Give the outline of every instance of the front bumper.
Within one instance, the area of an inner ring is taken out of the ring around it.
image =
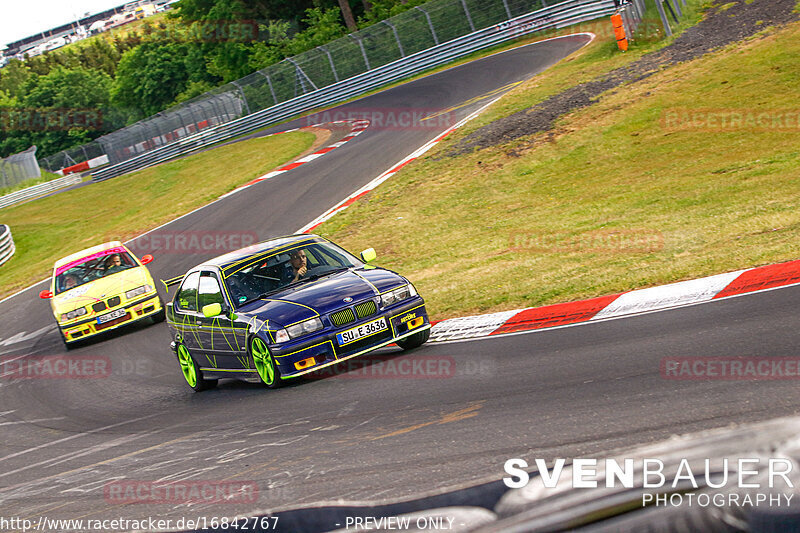
[[[97,324],[97,317],[77,321],[70,324],[58,324],[67,342],[71,342],[81,340],[99,333],[108,331],[116,328],[156,314],[162,310],[162,305],[157,293],[153,292],[141,298],[117,307],[118,308],[104,310],[103,314],[109,313],[119,309],[126,309],[126,315],[102,324]]]
[[[270,346],[270,350],[280,370],[283,379],[300,376],[377,349],[431,327],[422,297],[411,298],[407,303],[339,328],[327,328],[318,334],[309,335],[308,339],[287,343],[279,347]],[[341,346],[337,341],[337,334],[376,320],[385,317],[388,324],[386,329]]]

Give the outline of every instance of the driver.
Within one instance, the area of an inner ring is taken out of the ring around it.
[[[306,253],[304,249],[300,249],[290,252],[290,260],[291,270],[288,275],[292,277],[289,283],[294,283],[300,280],[308,272]]]
[[[106,275],[117,272],[123,269],[120,255],[115,253],[107,258],[105,262],[105,270],[104,275]]]

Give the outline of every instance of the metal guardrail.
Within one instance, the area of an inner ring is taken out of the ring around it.
[[[364,73],[307,93],[274,106],[219,126],[208,129],[115,165],[103,168],[92,175],[95,182],[115,177],[197,151],[217,143],[228,140],[283,121],[307,111],[340,102],[363,94],[369,91],[444,64],[479,50],[541,30],[561,28],[615,13],[616,5],[614,0],[568,0],[503,22],[413,54]]]
[[[35,198],[42,195],[80,182],[82,181],[81,175],[73,174],[64,177],[49,181],[45,183],[26,188],[9,194],[4,196],[0,197],[0,209],[30,199]]]
[[[9,156],[4,159],[0,158],[0,187],[7,187],[14,186],[23,181],[33,179],[37,179],[41,177],[41,170],[36,157],[37,146],[33,146],[22,152]]]
[[[15,252],[15,247],[10,229],[11,228],[5,225],[0,225],[0,266],[6,262],[12,257]]]

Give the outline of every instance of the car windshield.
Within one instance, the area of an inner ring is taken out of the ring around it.
[[[60,271],[56,277],[55,289],[58,294],[93,281],[137,266],[136,262],[127,252],[117,251],[112,251],[107,253],[102,253],[71,263],[67,268]]]
[[[279,291],[292,285],[300,284],[350,268],[362,266],[363,263],[344,250],[330,243],[313,243],[300,246],[291,250],[264,257],[253,264],[229,276],[225,281],[232,299],[238,307],[259,297]]]

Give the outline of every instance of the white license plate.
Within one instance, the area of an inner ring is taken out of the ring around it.
[[[337,341],[340,347],[381,331],[387,329],[387,325],[385,317],[380,319],[370,322],[344,332],[337,334]]]
[[[126,315],[126,309],[119,309],[98,317],[97,322],[98,324],[102,324],[115,319],[120,318]]]

